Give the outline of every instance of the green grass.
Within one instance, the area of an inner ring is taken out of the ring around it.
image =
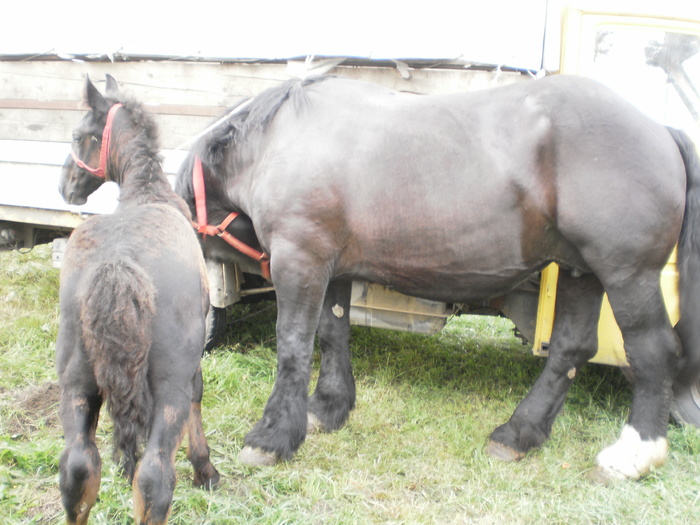
[[[269,305],[233,307],[224,344],[203,360],[205,380],[204,419],[214,461],[222,476],[221,488],[210,494],[191,487],[191,471],[183,452],[178,453],[178,477],[171,524],[287,523],[332,524],[376,523],[563,524],[700,524],[700,435],[695,428],[669,427],[670,455],[668,463],[641,481],[599,486],[584,479],[598,450],[615,440],[628,411],[631,390],[618,369],[592,365],[581,372],[556,423],[550,441],[517,464],[505,464],[487,457],[482,450],[492,429],[507,419],[542,369],[543,361],[534,357],[512,335],[508,320],[489,318],[454,318],[440,335],[429,337],[354,327],[351,348],[358,390],[357,405],[347,425],[336,433],[309,436],[294,459],[271,468],[251,470],[236,462],[245,434],[260,416],[275,379],[274,308],[240,322],[234,321]],[[64,523],[57,483],[57,460],[64,444],[56,413],[54,349],[58,315],[57,296],[58,272],[50,268],[50,252],[45,246],[29,254],[0,253],[0,509],[4,523]],[[91,524],[131,523],[131,493],[110,460],[109,419],[103,417],[97,439],[103,458],[103,477],[99,500],[93,511]]]

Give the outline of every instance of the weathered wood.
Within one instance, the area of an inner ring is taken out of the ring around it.
[[[81,102],[73,101],[64,101],[54,100],[48,101],[28,99],[0,99],[0,109],[29,109],[83,111],[86,109]],[[158,105],[146,104],[145,106],[150,113],[164,115],[199,116],[203,116],[212,117],[220,115],[227,107],[200,106],[186,105]]]
[[[61,142],[69,142],[74,128],[86,110],[74,111],[35,109],[0,109],[0,140],[15,140]],[[215,120],[215,116],[220,114],[219,108],[214,108],[209,116],[197,116],[173,114],[156,114],[154,117],[160,129],[162,147],[171,149],[179,146],[188,140]]]
[[[87,74],[99,87],[107,73],[115,77],[124,88],[133,91],[156,116],[165,149],[177,147],[203,129],[227,108],[288,78],[287,67],[283,64],[208,63],[139,61],[110,63],[95,62],[77,63],[69,61],[30,61],[26,62],[0,62],[0,139],[64,142],[70,140],[72,130],[84,109],[82,99],[84,79]],[[380,84],[392,89],[422,93],[456,92],[487,87],[522,79],[522,75],[515,73],[472,71],[467,69],[409,70],[410,78],[404,78],[395,68],[379,67],[350,67],[338,66],[331,71],[336,74]]]
[[[163,104],[217,106],[229,106],[242,98],[252,96],[288,77],[284,65],[194,63],[141,61],[109,63],[97,62],[76,63],[69,61],[30,61],[26,62],[0,62],[0,91],[2,98],[11,99],[81,101],[85,76],[89,75],[98,88],[103,88],[105,73],[114,76],[123,87],[134,92],[143,103],[156,105]]]

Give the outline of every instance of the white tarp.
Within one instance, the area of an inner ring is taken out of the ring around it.
[[[116,55],[214,59],[285,59],[310,56],[353,57],[368,59],[399,59],[459,60],[465,63],[479,63],[533,70],[557,68],[562,13],[566,7],[619,14],[644,13],[669,18],[700,19],[700,0],[503,0],[437,0],[417,2],[402,0],[352,0],[347,2],[320,0],[279,1],[201,0],[179,3],[161,0],[122,0],[110,3],[91,0],[26,0],[6,4],[0,11],[0,55],[87,55],[112,57]]]
[[[180,3],[160,1],[126,0],[103,2],[80,0],[57,2],[27,0],[3,7],[3,26],[0,32],[0,55],[56,54],[112,56],[117,53],[133,55],[242,59],[283,59],[308,56],[342,56],[372,59],[451,59],[537,70],[541,67],[547,0],[506,0],[476,1],[435,0],[428,2],[357,0],[346,2],[307,0],[292,2],[204,0]]]

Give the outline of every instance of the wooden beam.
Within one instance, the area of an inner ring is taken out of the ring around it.
[[[0,109],[30,109],[66,111],[86,111],[85,105],[80,101],[62,100],[7,99],[0,99]],[[159,115],[172,115],[191,116],[214,117],[218,116],[224,113],[227,108],[223,106],[206,106],[163,104],[164,105],[144,104],[145,108],[151,113]]]

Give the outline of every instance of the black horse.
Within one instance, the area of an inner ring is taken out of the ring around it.
[[[697,378],[700,356],[697,333],[700,292],[700,168],[694,148],[685,135],[658,125],[604,86],[583,78],[560,76],[472,93],[419,97],[339,78],[294,80],[265,92],[203,137],[178,175],[176,189],[194,210],[192,171],[197,156],[202,160],[210,216],[221,220],[231,210],[250,216],[262,249],[269,255],[278,304],[277,336],[278,376],[262,418],[247,436],[242,460],[253,465],[290,457],[305,439],[307,407],[327,430],[342,425],[354,403],[354,388],[348,357],[349,321],[348,316],[351,279],[381,283],[409,295],[442,301],[477,304],[506,294],[553,260],[561,266],[555,322],[547,364],[540,378],[509,420],[492,433],[488,452],[513,461],[546,440],[575,374],[597,351],[597,322],[604,292],[608,294],[636,381],[630,416],[619,440],[597,456],[598,474],[606,478],[637,478],[667,459],[666,433],[674,376],[685,383]],[[681,344],[664,307],[659,284],[660,272],[678,242],[682,318],[678,327],[685,354],[680,366]],[[307,399],[313,338],[317,330],[324,364],[315,394]]]
[[[56,355],[61,395],[60,415],[67,443],[59,464],[62,499],[69,523],[85,523],[99,493],[101,460],[94,440],[101,404],[106,400],[114,423],[115,459],[121,458],[124,472],[133,484],[136,523],[165,523],[169,515],[175,481],[175,453],[186,430],[189,436],[188,456],[194,468],[194,485],[212,488],[220,477],[211,463],[201,420],[202,379],[199,364],[203,348],[209,299],[204,263],[187,206],[174,192],[161,168],[155,123],[139,103],[119,94],[115,80],[108,76],[106,98],[87,80],[86,95],[90,110],[74,131],[72,153],[63,168],[59,190],[68,203],[83,204],[89,195],[106,180],[116,181],[121,187],[118,207],[114,214],[91,218],[73,232],[67,246],[61,272],[60,299],[61,314]],[[146,448],[139,463],[140,447],[146,441]]]

